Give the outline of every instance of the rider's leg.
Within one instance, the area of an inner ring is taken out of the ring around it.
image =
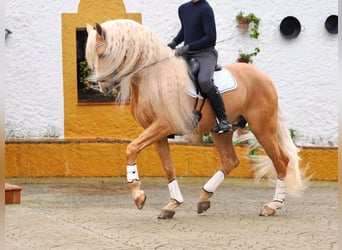
[[[214,48],[210,48],[210,49],[196,53],[193,57],[199,61],[200,67],[198,75],[198,81],[202,94],[207,97],[218,119],[218,123],[216,127],[212,128],[211,132],[217,133],[221,133],[228,132],[232,130],[232,126],[228,120],[224,104],[221,95],[218,91],[212,79],[217,61],[217,52]]]
[[[228,119],[225,109],[224,103],[222,99],[221,95],[215,86],[213,86],[206,94],[216,115],[218,119],[218,123],[216,127],[212,128],[211,131],[215,133],[221,133],[228,132],[232,130],[232,126]]]

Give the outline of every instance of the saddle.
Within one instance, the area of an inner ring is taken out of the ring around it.
[[[191,58],[190,60],[187,60],[187,65],[188,63],[190,77],[192,81],[195,85],[197,94],[201,93],[200,87],[198,83],[198,76],[200,64],[195,58]],[[216,64],[215,66],[215,70],[213,71],[221,71],[222,69],[221,65]]]
[[[199,98],[198,96],[196,98],[196,100],[194,106],[193,113],[195,117],[195,120],[196,126],[202,117],[202,110],[204,106],[206,99],[206,97],[201,93],[200,84],[199,86],[198,80],[198,76],[200,64],[195,58],[191,58],[190,60],[187,60],[188,68],[189,66],[189,74],[191,79],[195,86],[197,95],[203,95],[204,97],[204,99],[198,111],[197,109]],[[222,68],[220,65],[216,64],[215,69],[215,71],[219,71],[223,69]]]

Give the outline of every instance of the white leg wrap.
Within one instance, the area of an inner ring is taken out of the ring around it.
[[[224,173],[221,171],[217,171],[209,180],[203,187],[203,189],[207,192],[209,192],[214,193],[215,191],[218,187],[224,180]]]
[[[135,165],[127,165],[127,181],[130,183],[134,181],[135,180],[139,181],[139,177],[137,168],[137,164],[133,164]]]
[[[285,200],[285,196],[286,190],[284,181],[277,178],[276,188],[275,193],[273,199],[273,201],[277,201],[283,203]]]
[[[170,198],[175,200],[180,203],[182,203],[184,200],[179,187],[178,182],[177,180],[174,180],[168,184],[168,186],[170,194]]]

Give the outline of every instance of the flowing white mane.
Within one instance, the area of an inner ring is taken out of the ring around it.
[[[187,71],[187,67],[185,61],[174,56],[174,52],[152,32],[142,25],[134,21],[126,19],[117,19],[100,24],[105,33],[105,41],[106,49],[103,60],[98,67],[98,71],[94,72],[93,81],[104,81],[116,83],[120,83],[119,99],[124,100],[128,98],[131,90],[131,84],[137,85],[139,89],[139,107],[142,109],[149,109],[156,114],[158,118],[162,119],[173,127],[177,131],[185,133],[189,128],[189,122],[192,122],[192,108],[191,100],[187,94],[187,85],[190,80]],[[86,56],[88,64],[92,69],[96,68],[99,59],[96,54],[96,30],[89,32],[86,50]]]

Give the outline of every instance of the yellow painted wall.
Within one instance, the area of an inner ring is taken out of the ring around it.
[[[67,138],[135,138],[142,130],[140,126],[136,123],[130,114],[128,104],[123,107],[111,104],[103,105],[97,105],[93,104],[85,105],[79,105],[77,95],[77,78],[76,45],[76,28],[85,28],[87,23],[93,24],[103,22],[112,19],[132,19],[141,23],[141,14],[137,13],[127,13],[122,0],[81,0],[78,7],[78,13],[68,13],[62,14],[62,39],[63,61],[64,97],[64,137]]]
[[[5,177],[67,176],[126,176],[126,159],[125,152],[129,141],[97,140],[89,139],[91,140],[47,141],[7,142],[5,147],[6,153],[6,164]],[[170,147],[176,170],[177,176],[210,176],[214,174],[219,166],[219,158],[215,148],[207,145],[191,145],[177,144],[173,143]],[[308,175],[313,174],[313,179],[326,180],[337,180],[338,172],[338,152],[337,148],[303,148],[300,153],[302,160],[302,166],[309,164]],[[138,166],[140,176],[164,176],[159,158],[153,146],[143,150],[138,157]],[[252,177],[249,160],[245,157],[246,153],[246,147],[236,146],[236,150],[241,162],[238,168],[234,169],[230,175],[232,177]]]

